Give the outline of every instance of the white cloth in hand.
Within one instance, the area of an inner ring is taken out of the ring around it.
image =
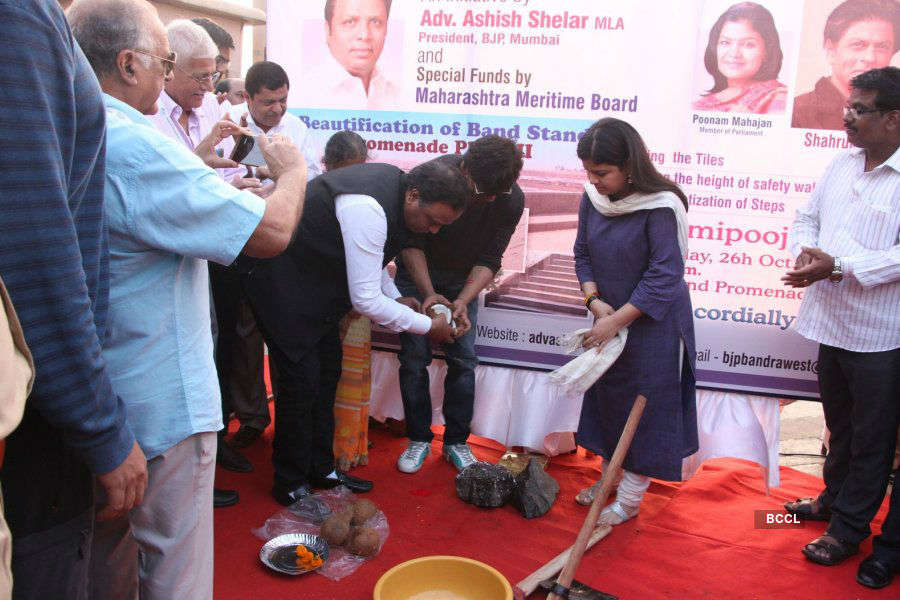
[[[583,393],[607,371],[620,355],[624,348],[627,338],[627,328],[621,328],[614,337],[609,340],[600,348],[594,347],[587,350],[566,364],[549,374],[550,381],[575,393]],[[582,347],[583,338],[591,330],[586,328],[577,330],[562,337],[563,345],[569,353],[573,353]]]

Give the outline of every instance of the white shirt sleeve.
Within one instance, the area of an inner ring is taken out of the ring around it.
[[[381,288],[383,293],[387,296],[395,300],[403,296],[396,286],[393,279],[389,273],[386,266],[382,271],[382,275]]]
[[[395,301],[384,292],[401,296],[391,281],[392,290],[385,290],[385,278],[390,279],[383,268],[383,250],[387,235],[387,221],[382,207],[371,196],[352,194],[342,194],[335,197],[335,212],[341,228],[346,258],[348,287],[353,308],[373,321],[394,331],[406,331],[420,335],[428,332],[431,326],[431,319]]]
[[[286,126],[285,131],[294,143],[301,151],[305,159],[307,170],[307,180],[311,180],[322,173],[322,166],[319,158],[314,154],[307,126],[298,118],[289,118],[294,115],[284,115],[283,120]]]

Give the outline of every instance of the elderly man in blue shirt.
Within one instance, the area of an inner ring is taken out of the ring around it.
[[[107,134],[105,212],[110,228],[110,301],[108,335],[103,348],[114,388],[126,405],[129,423],[148,460],[148,484],[143,503],[126,518],[96,525],[91,554],[91,599],[123,598],[203,600],[212,598],[213,484],[217,432],[223,425],[210,328],[207,260],[229,265],[241,253],[254,257],[274,257],[287,246],[301,214],[305,187],[305,165],[299,151],[284,139],[258,140],[277,185],[267,200],[228,185],[207,165],[221,167],[231,162],[216,158],[213,147],[237,126],[221,123],[193,152],[157,131],[144,115],[154,113],[164,82],[172,76],[174,64],[165,30],[153,7],[143,0],[82,0],[69,10],[68,17],[74,34],[99,78],[107,110]]]

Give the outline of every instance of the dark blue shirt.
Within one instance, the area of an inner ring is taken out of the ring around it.
[[[108,240],[103,211],[105,112],[97,79],[75,41],[56,0],[0,0],[0,145],[0,274],[7,286],[36,365],[36,380],[26,411],[36,411],[81,455],[93,473],[108,473],[125,459],[135,440],[126,422],[124,405],[113,392],[101,354],[108,304]]]

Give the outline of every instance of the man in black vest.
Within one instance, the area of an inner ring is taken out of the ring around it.
[[[303,214],[292,245],[279,257],[259,263],[248,276],[247,289],[277,373],[273,454],[274,476],[273,497],[286,506],[309,493],[309,487],[327,488],[343,484],[356,493],[370,490],[372,483],[335,470],[333,451],[334,422],[333,405],[341,368],[340,320],[352,309],[391,329],[424,335],[439,343],[452,338],[450,325],[444,317],[430,318],[420,312],[418,300],[402,297],[384,267],[403,249],[411,233],[435,232],[460,217],[472,192],[466,177],[452,165],[437,159],[419,165],[406,174],[394,166],[372,163],[349,166],[325,174],[309,182]]]
[[[474,350],[478,295],[493,279],[501,264],[501,258],[523,212],[524,194],[516,183],[523,164],[521,154],[512,140],[496,136],[486,136],[472,142],[464,155],[449,155],[441,158],[461,171],[473,183],[474,195],[462,217],[439,232],[411,238],[402,254],[397,276],[397,285],[404,294],[421,299],[424,312],[437,303],[448,305],[457,324],[454,343],[443,346],[447,367],[442,410],[446,425],[443,442],[443,456],[460,471],[476,461],[467,443],[473,411],[477,357]],[[409,440],[407,448],[398,459],[397,466],[401,472],[413,473],[419,470],[430,451],[433,435],[431,429],[432,408],[427,367],[431,360],[431,348],[426,341],[417,336],[401,334],[400,385]]]

